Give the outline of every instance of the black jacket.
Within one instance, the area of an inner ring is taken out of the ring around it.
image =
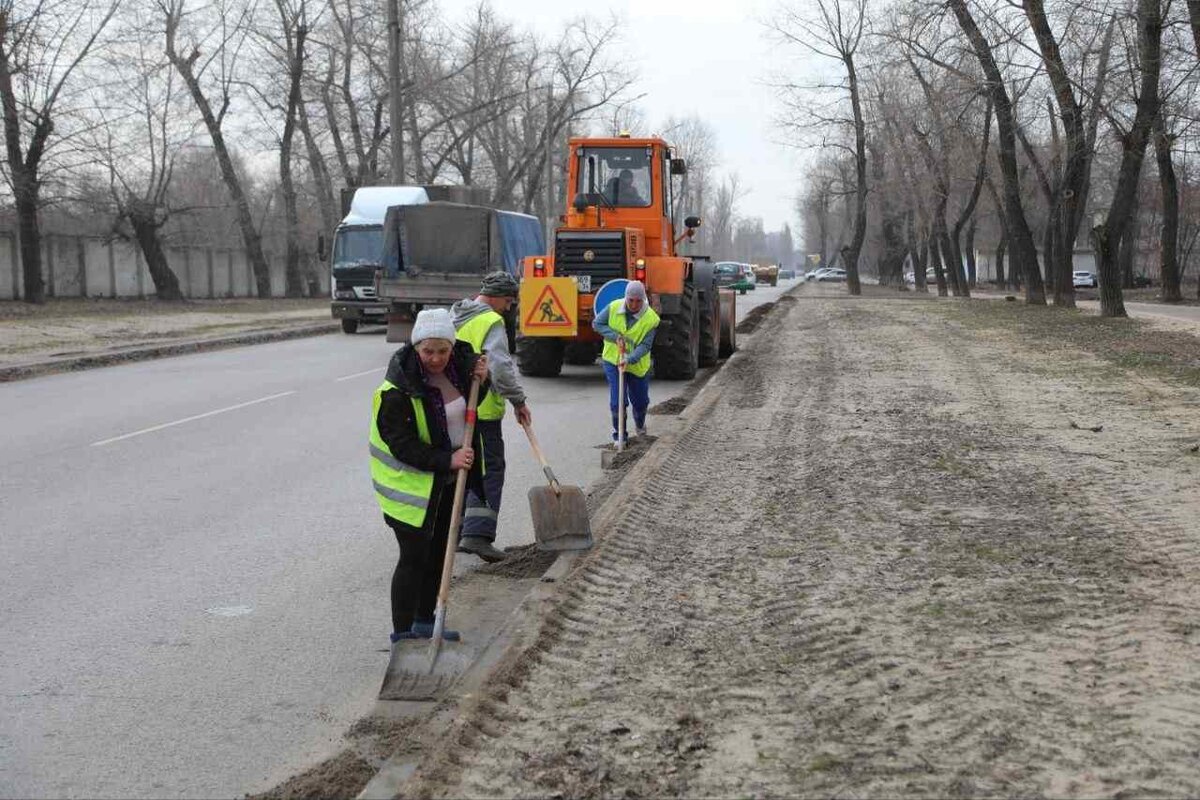
[[[432,444],[423,443],[419,436],[414,409],[411,401],[413,397],[426,398],[429,391],[422,378],[415,348],[406,344],[396,351],[389,363],[386,379],[397,387],[383,392],[376,422],[381,437],[398,460],[418,469],[434,472],[438,478],[435,482],[435,495],[453,474],[450,466],[452,449],[459,443],[451,444],[444,425],[429,403],[424,404]],[[467,342],[455,342],[452,357],[460,384],[456,386],[465,398],[469,394],[470,376],[478,357]],[[482,478],[479,435],[476,431],[474,446],[477,457],[468,478],[469,485],[478,486]],[[486,380],[481,388],[479,398],[483,397],[491,382]],[[427,517],[426,528],[432,519],[431,513]],[[403,524],[391,519],[394,524]]]

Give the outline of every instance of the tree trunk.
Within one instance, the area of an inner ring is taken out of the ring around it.
[[[1129,227],[1130,218],[1136,211],[1136,195],[1146,143],[1159,110],[1159,81],[1161,70],[1161,41],[1162,25],[1160,0],[1137,0],[1138,52],[1141,76],[1135,117],[1131,129],[1123,139],[1123,153],[1113,197],[1106,220],[1093,230],[1092,240],[1100,257],[1101,315],[1111,317],[1126,316],[1120,282],[1120,271],[1116,250]]]
[[[995,250],[995,281],[997,286],[1002,289],[1006,288],[1007,284],[1005,268],[1006,238],[1002,233],[998,240]]]
[[[1138,210],[1134,209],[1134,215],[1120,242],[1117,254],[1120,274],[1120,284],[1123,289],[1135,289],[1134,278],[1134,266],[1136,251],[1136,244],[1140,234],[1140,224]]]
[[[973,217],[965,232],[965,247],[963,248],[966,261],[967,271],[966,277],[967,281],[968,297],[970,288],[977,286],[977,265],[974,242],[976,231],[976,225]]]
[[[1154,139],[1163,209],[1160,254],[1161,295],[1163,302],[1182,302],[1181,281],[1178,258],[1179,222],[1179,198],[1178,185],[1172,157],[1172,138],[1166,132],[1161,112],[1156,120]]]
[[[303,113],[301,109],[301,88],[305,59],[304,49],[307,32],[305,25],[301,23],[294,28],[294,37],[289,60],[289,87],[285,107],[285,120],[280,142],[279,163],[281,192],[283,196],[285,215],[286,252],[285,259],[285,297],[304,297],[304,284],[300,260],[298,201],[291,164],[293,145],[298,116]],[[285,16],[283,20],[285,26],[290,23]]]
[[[155,220],[153,213],[140,208],[135,204],[127,213],[127,217],[133,230],[135,240],[146,262],[147,268],[154,285],[157,299],[163,301],[178,302],[184,299],[178,279],[170,266],[161,243],[160,232],[161,225]]]
[[[848,253],[843,253],[844,258],[850,263],[844,264],[847,271],[847,288],[850,295],[860,295],[862,291],[858,267],[858,262],[865,239],[867,223],[867,188],[866,132],[853,53],[846,53],[843,57],[847,70],[855,133],[856,199],[853,234]]]
[[[31,181],[25,180],[21,191],[16,192],[16,206],[18,221],[19,245],[24,283],[23,300],[28,303],[41,304],[46,301],[46,287],[42,276],[41,237],[39,215],[39,189],[36,180]]]
[[[943,267],[941,255],[941,246],[940,241],[942,237],[936,232],[930,237],[928,245],[928,256],[933,265],[936,279],[937,295],[940,297],[947,297],[948,295],[946,279]],[[934,226],[937,227],[936,221]]]
[[[993,56],[991,47],[979,29],[966,5],[966,0],[947,0],[959,24],[968,37],[987,79],[987,87],[992,97],[998,125],[998,153],[1002,174],[1005,211],[1012,240],[1012,257],[1015,265],[1023,274],[1026,287],[1026,302],[1030,304],[1046,305],[1044,287],[1038,267],[1036,249],[1023,207],[1016,155],[1015,117],[1005,86],[1005,82]]]

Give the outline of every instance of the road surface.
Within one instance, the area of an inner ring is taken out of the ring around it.
[[[372,707],[387,658],[387,589],[396,553],[394,538],[381,520],[366,481],[365,438],[372,392],[393,349],[380,334],[336,335],[171,358],[0,385],[0,563],[6,564],[0,603],[0,797],[229,797],[262,790],[339,749],[340,733]],[[561,480],[586,486],[601,473],[595,446],[608,440],[607,395],[600,367],[567,367],[559,379],[525,379],[537,432]],[[542,477],[509,414],[506,429],[510,475],[499,544],[509,546],[533,542],[524,489]],[[739,296],[739,316],[791,287],[790,281]],[[652,402],[669,398],[681,384],[654,383]]]

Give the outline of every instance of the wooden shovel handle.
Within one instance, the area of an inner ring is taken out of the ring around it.
[[[456,479],[454,499],[446,552],[444,559],[437,601],[437,609],[445,609],[463,513],[463,502],[465,495],[466,485],[469,469],[458,469]],[[465,429],[461,447],[471,447],[476,419],[476,411],[481,382],[478,377],[473,377],[467,404]]]
[[[561,494],[560,485],[551,468],[544,454],[532,429],[531,425],[522,423],[522,426],[526,434],[536,458],[539,462],[543,469],[551,488],[557,496]]]

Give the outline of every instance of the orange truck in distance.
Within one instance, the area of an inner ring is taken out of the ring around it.
[[[661,138],[633,138],[625,135],[609,138],[570,138],[565,212],[547,254],[523,259],[521,330],[517,338],[517,362],[523,375],[546,377],[558,376],[564,363],[591,364],[600,353],[603,340],[591,329],[595,292],[607,281],[620,278],[645,282],[651,304],[662,318],[652,352],[656,378],[691,379],[699,368],[731,354],[735,348],[735,293],[716,286],[712,262],[705,256],[679,254],[678,247],[702,223],[698,217],[687,216],[682,233],[675,230],[674,177],[686,174],[685,160],[673,157],[669,145]]]

